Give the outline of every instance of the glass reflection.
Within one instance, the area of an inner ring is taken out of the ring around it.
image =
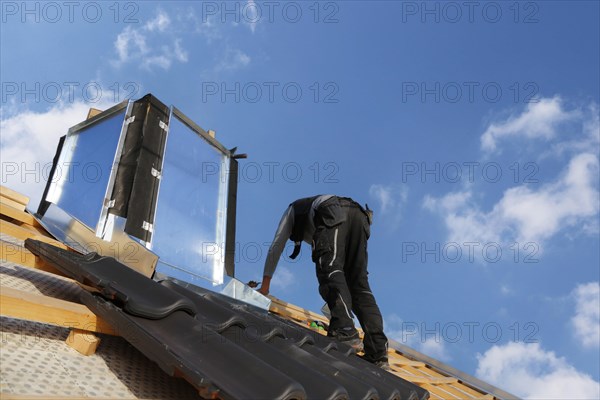
[[[78,131],[69,133],[66,139],[64,147],[53,178],[54,185],[47,199],[94,230],[98,223],[122,127],[126,110],[125,109]]]
[[[152,249],[159,257],[157,271],[184,281],[198,283],[205,280],[218,284],[223,283],[224,265],[224,250],[226,207],[226,176],[227,156],[207,141],[172,114],[169,128],[155,219],[152,241]]]

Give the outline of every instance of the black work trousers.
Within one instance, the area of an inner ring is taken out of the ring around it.
[[[316,272],[319,283],[319,292],[328,305],[331,313],[329,336],[347,337],[358,336],[352,318],[352,311],[356,315],[365,334],[363,342],[366,358],[376,361],[387,356],[387,339],[383,331],[383,321],[379,308],[369,285],[367,266],[368,260],[367,243],[370,233],[370,228],[366,213],[359,204],[350,199],[334,197],[321,205],[315,214],[315,231],[313,247],[313,260],[316,266]]]

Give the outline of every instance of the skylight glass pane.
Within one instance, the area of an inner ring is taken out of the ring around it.
[[[70,132],[67,136],[63,150],[54,175],[52,179],[53,184],[47,199],[92,229],[95,229],[98,223],[122,127],[126,110],[122,110],[80,130]]]
[[[175,116],[171,116],[155,218],[154,231],[152,238],[152,249],[159,257],[157,271],[184,281],[201,285],[208,282],[219,284],[223,283],[227,184],[228,157]]]

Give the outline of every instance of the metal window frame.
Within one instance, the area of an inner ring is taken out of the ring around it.
[[[119,138],[117,145],[117,149],[114,156],[110,175],[102,204],[102,208],[95,232],[97,237],[102,238],[105,236],[105,229],[108,221],[109,215],[108,211],[111,206],[111,198],[113,191],[118,167],[121,157],[128,126],[129,124],[133,106],[133,100],[127,101],[127,106],[124,120],[123,121]],[[109,116],[105,116],[106,119]]]
[[[217,245],[222,247],[223,256],[220,261],[221,265],[219,271],[222,271],[223,275],[222,280],[227,276],[234,276],[234,268],[231,264],[227,254],[231,247],[230,242],[235,240],[235,232],[230,232],[228,228],[231,226],[229,222],[232,218],[235,220],[236,207],[229,204],[231,199],[230,195],[231,185],[230,165],[233,158],[233,153],[225,147],[202,128],[188,117],[175,106],[170,106],[169,128],[167,133],[161,167],[161,171],[163,171],[166,158],[166,153],[171,134],[173,134],[171,129],[173,118],[177,119],[185,126],[195,133],[209,145],[215,148],[223,157],[219,180],[223,183],[219,184],[218,206],[225,214],[217,218],[217,232],[215,240]],[[159,262],[172,268],[180,270],[185,273],[215,284],[218,280],[215,275],[211,278],[193,274],[192,272],[185,270],[179,266],[169,263],[159,258]],[[156,217],[158,205],[160,204],[162,180],[161,178],[158,185],[157,197],[152,224],[154,225]],[[150,241],[145,244],[148,249],[153,250],[154,234]],[[235,188],[237,192],[237,179],[236,177]],[[213,273],[218,269],[213,267]]]
[[[127,100],[121,102],[101,113],[87,120],[81,122],[69,128],[68,132],[66,136],[58,159],[56,165],[64,165],[67,160],[73,157],[72,147],[72,143],[82,131],[110,118],[119,113],[124,109],[128,108],[129,101]],[[56,194],[59,187],[63,182],[63,178],[55,180],[57,170],[54,170],[52,175],[49,179],[50,184],[46,195],[42,200],[56,205]],[[103,200],[101,205],[100,216],[95,227],[89,227],[97,231],[101,224],[105,200]],[[123,122],[118,143],[121,144],[124,137],[125,126],[125,122]],[[109,177],[109,186],[111,179],[114,182],[115,169],[111,168],[111,174]],[[119,147],[116,152],[120,152]],[[125,114],[127,115],[127,109]],[[106,198],[106,193],[104,197]]]

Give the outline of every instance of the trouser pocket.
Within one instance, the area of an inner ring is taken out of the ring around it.
[[[347,210],[340,205],[338,198],[334,196],[321,204],[316,211],[316,216],[315,216],[317,224],[327,226],[325,227],[331,228],[337,226],[347,220]]]
[[[313,240],[312,261],[316,264],[318,273],[322,269],[322,265],[326,260],[328,256],[332,251],[332,243],[330,239],[328,234],[328,230],[324,227],[319,227],[316,231]]]

